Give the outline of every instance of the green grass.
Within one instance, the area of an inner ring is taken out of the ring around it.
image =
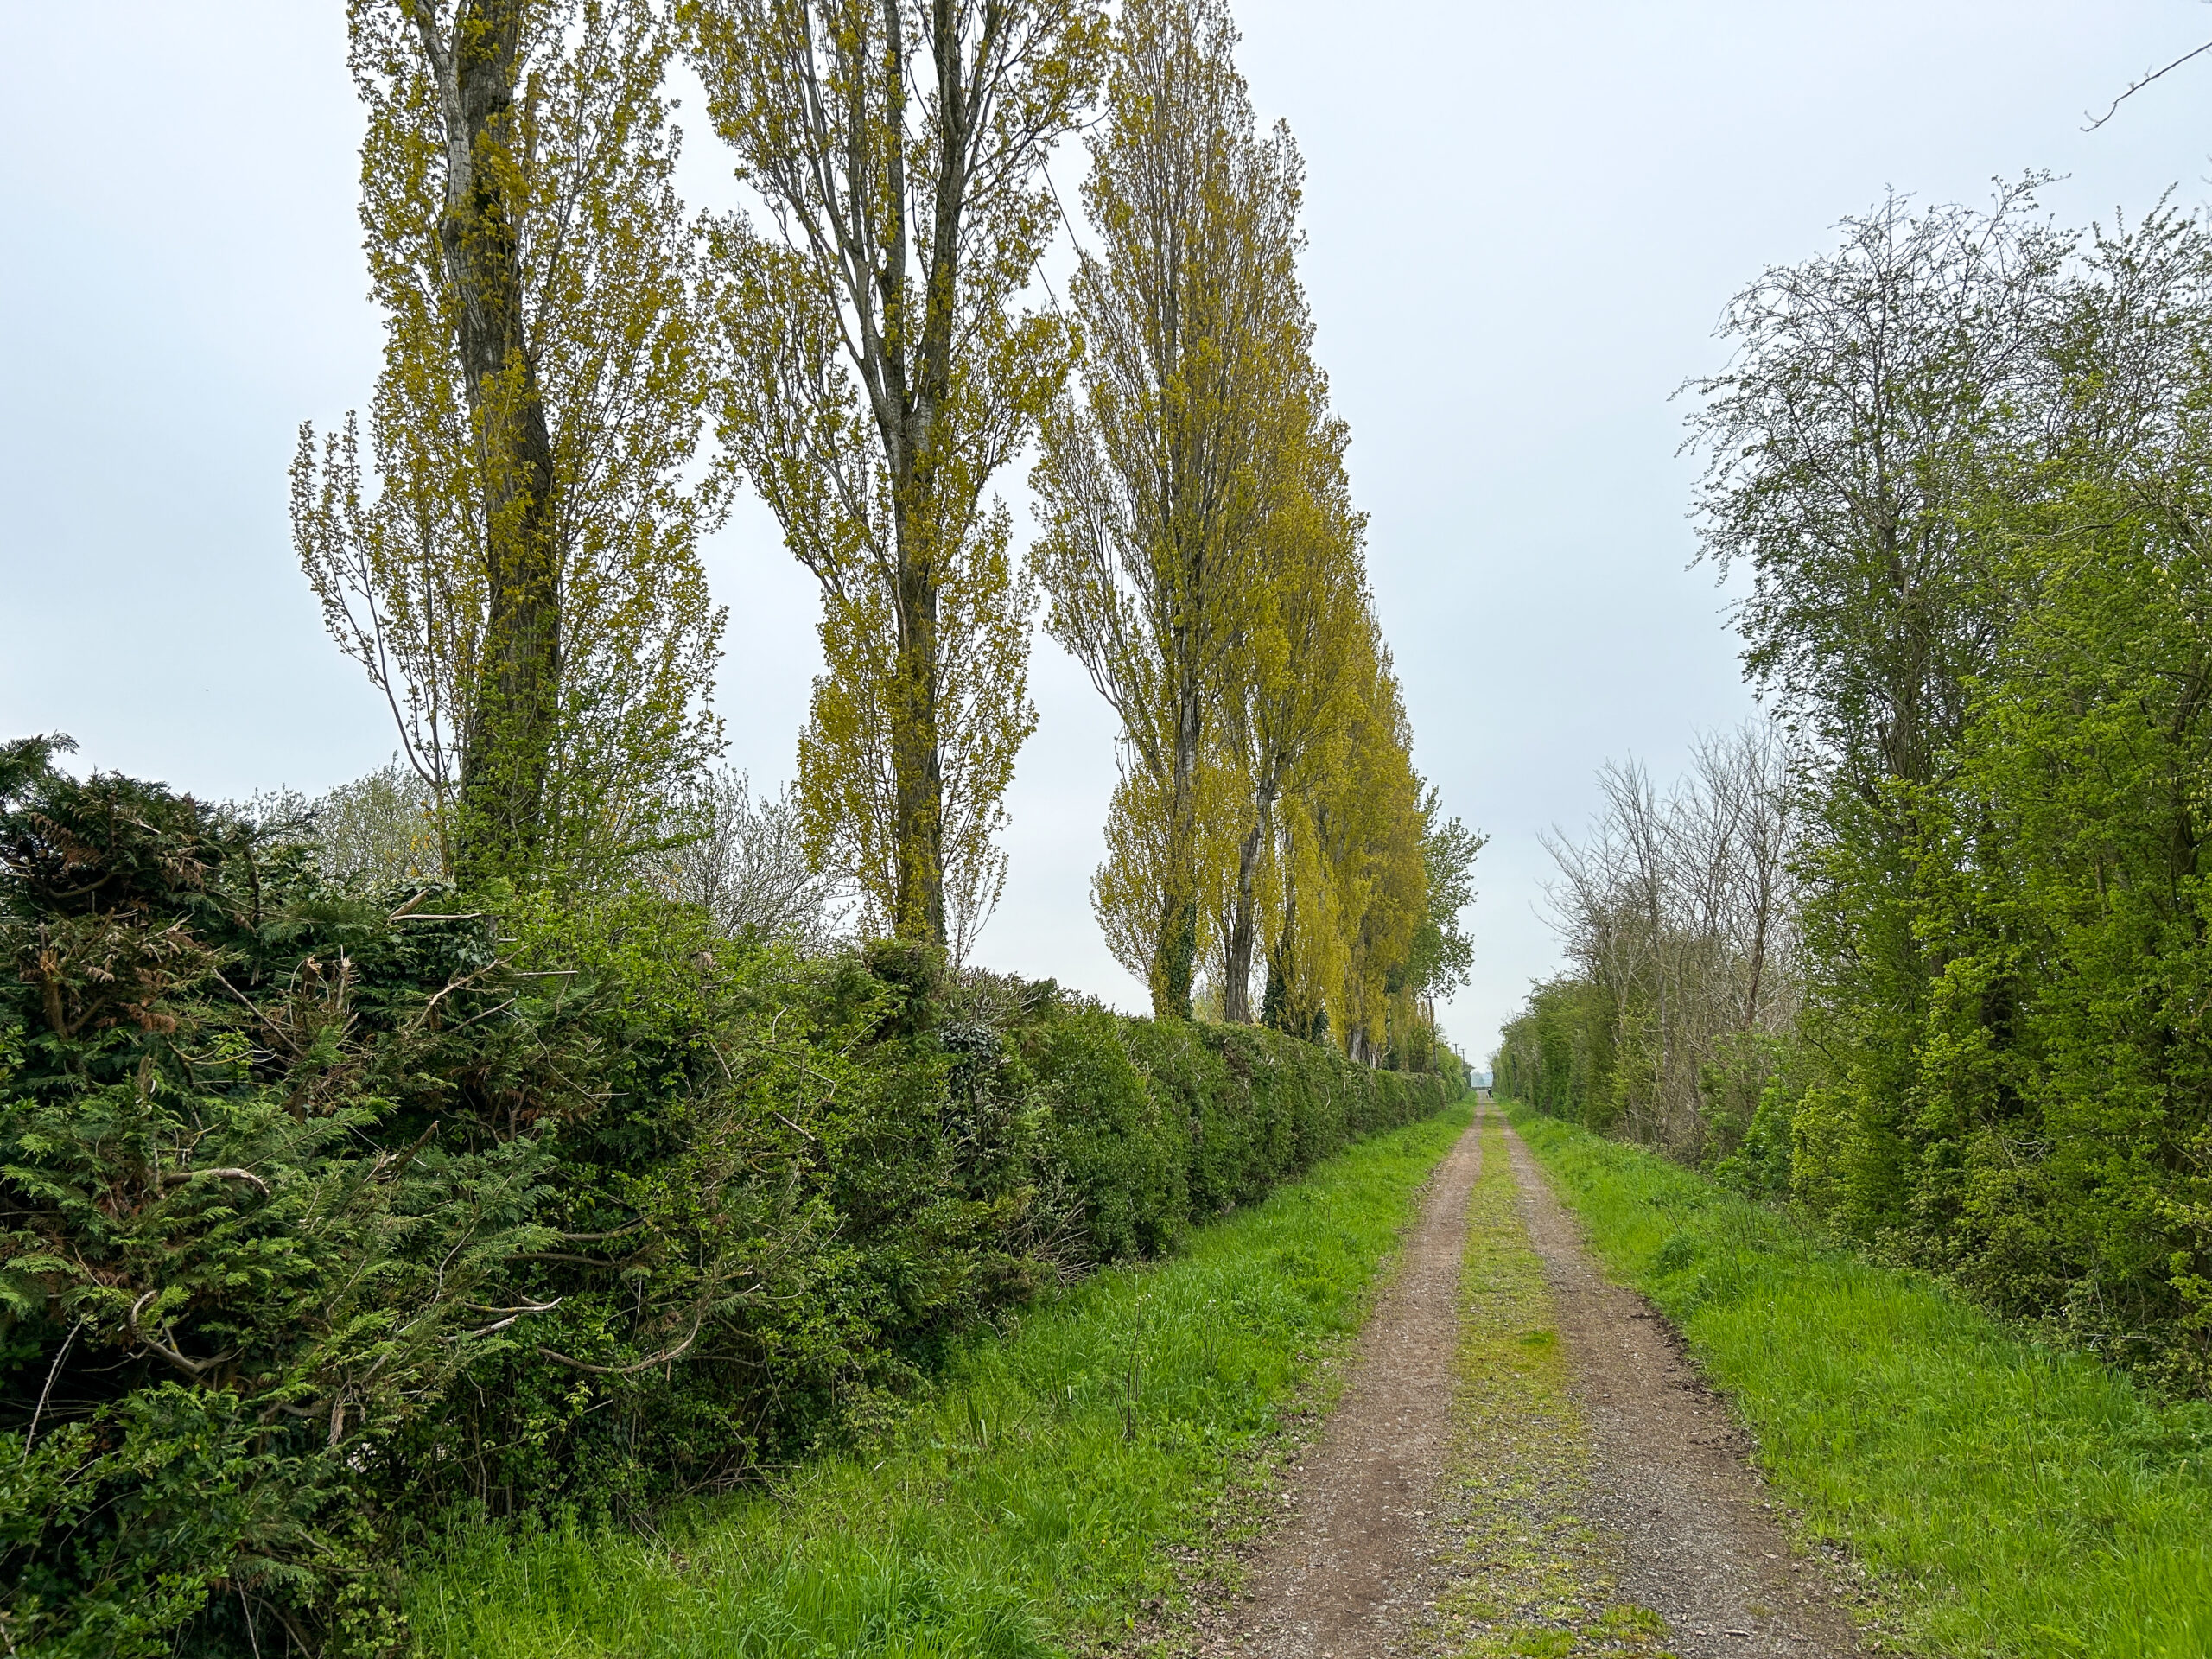
[[[2158,1403],[2096,1359],[2037,1344],[1920,1275],[1858,1262],[1783,1215],[1735,1198],[1659,1158],[1515,1108],[1512,1118],[1611,1268],[1678,1323],[1707,1376],[1732,1397],[1782,1497],[1804,1512],[1811,1533],[1843,1542],[1872,1569],[1910,1645],[1935,1653],[2197,1659],[2212,1653],[2212,1405]]]
[[[1253,1479],[1324,1355],[1357,1328],[1377,1267],[1396,1242],[1421,1182],[1471,1117],[1465,1103],[1428,1121],[1370,1139],[1252,1209],[1194,1232],[1185,1252],[1158,1266],[1109,1269],[1025,1317],[1016,1332],[976,1347],[885,1444],[867,1455],[816,1459],[767,1494],[693,1505],[667,1519],[658,1537],[568,1529],[518,1536],[483,1527],[456,1530],[416,1572],[407,1599],[410,1617],[427,1653],[457,1656],[731,1656],[736,1657],[979,1655],[998,1659],[1052,1652],[1128,1626],[1145,1598],[1173,1590],[1173,1545],[1201,1545],[1232,1484]]]

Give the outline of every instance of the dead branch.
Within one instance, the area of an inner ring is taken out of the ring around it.
[[[495,1306],[469,1303],[461,1304],[470,1311],[487,1314],[507,1315],[521,1315],[550,1311],[558,1306],[565,1298],[556,1298],[544,1304],[526,1304],[511,1306]]]
[[[496,962],[451,981],[427,1001],[416,1017],[419,1020],[426,1020],[439,1001],[454,991],[466,988],[495,968],[504,967],[504,962]],[[422,919],[453,919],[425,918]]]
[[[254,1186],[265,1196],[271,1191],[264,1179],[247,1169],[226,1166],[166,1173],[160,1179],[163,1187],[182,1185],[203,1179],[220,1179],[243,1181]]]
[[[404,1152],[397,1154],[387,1153],[379,1154],[377,1163],[371,1170],[368,1179],[372,1182],[381,1179],[395,1179],[433,1136],[439,1131],[440,1122],[434,1122]]]
[[[138,1316],[144,1306],[159,1294],[157,1290],[148,1290],[134,1303],[129,1313],[127,1322],[133,1339],[170,1363],[195,1381],[231,1356],[227,1350],[205,1361],[194,1361],[139,1329]]]
[[[690,1350],[696,1339],[703,1323],[702,1315],[681,1343],[660,1354],[624,1366],[608,1367],[580,1361],[541,1345],[536,1351],[543,1357],[582,1372],[607,1376],[620,1376],[671,1363]]]
[[[2121,103],[2173,70],[2208,51],[2212,51],[2212,41],[2208,41],[2155,71],[2148,73],[2131,85],[2113,100],[2104,115],[2091,119],[2082,130],[2086,132],[2096,130],[2111,119]]]
[[[416,906],[423,902],[435,889],[426,887],[390,914],[387,918],[387,923],[392,923],[409,918],[412,914]]]
[[[25,1437],[24,1450],[27,1454],[34,1442],[42,1414],[60,1368],[83,1325],[81,1318],[72,1327],[52,1363]]]

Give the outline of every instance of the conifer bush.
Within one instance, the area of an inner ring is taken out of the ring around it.
[[[1440,1077],[1381,1072],[1274,1032],[1127,1019],[1050,984],[946,972],[928,950],[885,943],[823,957],[720,936],[705,912],[640,891],[481,895],[328,876],[300,829],[257,827],[148,782],[60,771],[50,740],[0,750],[0,1632],[15,1655],[389,1651],[404,1643],[390,1576],[407,1542],[442,1515],[634,1516],[876,1429],[996,1315],[1108,1261],[1170,1251],[1192,1221],[1255,1198],[1359,1135],[1436,1109],[1458,1090]]]

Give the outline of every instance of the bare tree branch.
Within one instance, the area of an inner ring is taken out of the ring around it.
[[[195,1180],[216,1179],[236,1180],[251,1184],[265,1196],[270,1189],[265,1180],[248,1170],[236,1167],[212,1167],[201,1169],[166,1173],[161,1178],[161,1185],[165,1187],[183,1185]]]
[[[661,1353],[626,1365],[612,1367],[582,1362],[542,1345],[536,1350],[543,1357],[579,1371],[595,1375],[612,1376],[626,1375],[670,1363],[683,1355],[693,1345],[703,1323],[703,1315],[680,1344]]]
[[[2096,130],[2111,119],[2122,102],[2175,69],[2212,49],[2212,41],[2208,41],[2158,69],[2146,73],[2131,85],[2114,99],[2103,115],[2090,119],[2082,130],[2086,132]]]

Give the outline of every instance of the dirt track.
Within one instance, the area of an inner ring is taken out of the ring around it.
[[[1349,1656],[1401,1652],[1402,1638],[1435,1593],[1438,1566],[1427,1522],[1450,1446],[1459,1284],[1465,1244],[1467,1202],[1482,1163],[1479,1141],[1471,1128],[1439,1166],[1389,1282],[1363,1333],[1357,1360],[1322,1439],[1305,1464],[1288,1471],[1294,1510],[1269,1543],[1248,1585],[1249,1598],[1207,1645],[1269,1655]]]
[[[1637,1295],[1606,1281],[1518,1137],[1487,1112],[1439,1166],[1395,1270],[1362,1337],[1337,1407],[1304,1462],[1287,1470],[1283,1515],[1250,1554],[1242,1592],[1227,1605],[1201,1609],[1189,1638],[1204,1654],[1311,1659],[1499,1653],[1793,1656],[1836,1659],[1861,1651],[1821,1571],[1792,1548],[1748,1457],[1751,1445],[1722,1402],[1700,1382],[1670,1331]],[[1513,1185],[1483,1181],[1484,1141],[1509,1160]]]

